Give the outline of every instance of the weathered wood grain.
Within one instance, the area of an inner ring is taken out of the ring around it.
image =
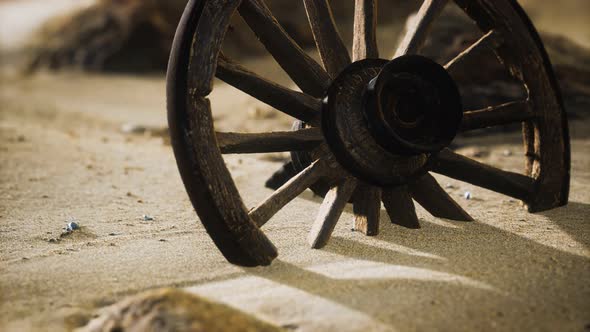
[[[416,212],[414,204],[408,188],[405,184],[397,187],[384,188],[382,194],[382,200],[386,210],[392,223],[408,228],[415,229],[421,228]]]
[[[377,35],[376,33],[378,13],[377,8],[377,4],[378,0],[355,0],[354,27],[353,47],[352,51],[353,55],[353,61],[356,61],[369,58],[379,58],[379,52],[377,42]]]
[[[357,185],[357,180],[352,178],[342,180],[338,185],[331,188],[330,190],[326,195],[323,201],[315,221],[310,231],[308,238],[308,242],[312,248],[319,249],[325,246],[329,240],[334,229],[345,207],[351,196],[352,196]]]
[[[212,0],[205,2],[197,27],[198,33],[196,33],[191,48],[191,57],[188,70],[189,72],[188,79],[189,93],[198,96],[208,96],[212,89],[212,83],[217,67],[217,60],[221,46],[228,28],[231,17],[240,4],[242,0]]]
[[[379,227],[381,204],[381,190],[380,188],[363,183],[358,185],[353,197],[354,228],[355,230],[363,233],[368,236],[376,236],[379,232]]]
[[[424,0],[424,1],[415,17],[412,26],[407,29],[406,33],[402,39],[396,50],[394,57],[397,57],[408,54],[418,54],[425,42],[429,33],[433,23],[445,7],[449,0]]]
[[[241,265],[250,260],[256,264],[267,265],[278,255],[275,247],[259,229],[249,216],[236,187],[222,157],[215,145],[215,138],[209,100],[202,97],[189,97],[187,110],[190,120],[186,134],[189,140],[194,170],[191,178],[185,178],[185,182],[193,203],[200,208],[198,210],[201,221],[220,249],[224,252],[230,251],[231,255],[244,256],[244,261],[238,260]],[[201,182],[193,183],[186,183],[197,179]]]
[[[316,147],[324,140],[320,128],[309,128],[295,131],[254,133],[217,132],[216,135],[221,152],[225,154],[261,153],[300,151],[307,151]]]
[[[257,206],[251,210],[249,214],[251,219],[260,227],[261,227],[273,216],[287,204],[312,185],[320,178],[328,173],[328,168],[326,163],[322,160],[317,160],[305,169],[292,178]]]
[[[496,30],[505,39],[501,46],[496,49],[496,53],[511,74],[526,85],[528,96],[534,106],[535,120],[525,122],[525,144],[527,156],[527,172],[534,180],[535,189],[527,201],[527,207],[530,212],[537,212],[567,204],[569,195],[570,167],[571,162],[568,123],[559,86],[541,39],[523,10],[513,1],[477,0],[455,0],[458,6],[464,10],[476,23],[482,31]]]
[[[432,171],[459,180],[522,200],[526,201],[534,190],[532,178],[521,174],[505,171],[479,162],[456,153],[448,149],[443,149],[439,154],[432,159]]]
[[[455,71],[464,70],[459,68],[465,61],[471,57],[476,56],[484,49],[494,50],[502,44],[503,40],[499,34],[494,30],[490,30],[474,43],[456,56],[451,60],[444,66],[451,74]]]
[[[231,60],[221,54],[218,61],[218,66],[216,76],[227,83],[282,112],[308,123],[319,125],[320,114],[322,105],[321,100],[310,96],[306,94],[291,90],[257,75]]]
[[[329,75],[334,78],[347,66],[352,63],[346,47],[337,29],[331,9],[327,0],[303,0],[314,39],[324,66]]]
[[[273,16],[270,10],[263,0],[244,0],[239,9],[240,14],[269,52],[302,91],[315,97],[324,97],[325,92],[329,86],[331,80],[329,75],[318,63],[305,53],[287,33],[284,29]]]
[[[529,101],[515,101],[485,108],[480,110],[468,111],[463,114],[463,118],[460,129],[461,131],[465,131],[515,123],[531,120],[535,117],[532,107]]]

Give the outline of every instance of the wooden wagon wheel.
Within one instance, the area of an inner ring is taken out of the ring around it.
[[[260,229],[279,210],[320,179],[330,186],[311,229],[309,242],[314,249],[325,245],[347,202],[352,200],[356,228],[371,236],[378,232],[381,201],[394,224],[419,228],[413,199],[436,217],[468,221],[473,219],[439,185],[430,172],[435,172],[522,200],[531,212],[553,208],[568,203],[570,155],[567,121],[556,80],[541,41],[524,12],[514,0],[454,0],[455,4],[474,20],[482,32],[480,39],[443,67],[419,54],[433,22],[447,4],[448,0],[425,0],[412,26],[396,49],[378,51],[376,40],[376,0],[356,0],[353,53],[351,58],[336,28],[327,0],[303,0],[323,65],[318,64],[289,37],[262,0],[190,0],[180,23],[173,47],[168,75],[168,115],[173,147],[184,184],[200,219],[217,246],[230,262],[244,266],[267,265],[277,256],[277,250]],[[253,134],[215,132],[208,98],[214,76],[304,123],[294,131]],[[279,151],[305,151],[309,160],[305,168],[252,210],[245,207],[222,157],[223,153],[261,153]],[[479,110],[463,110],[458,90],[450,74],[481,48],[489,48],[528,91],[528,98]],[[481,163],[451,151],[448,146],[458,132],[505,124],[522,121],[526,164],[524,174],[509,172]],[[279,64],[302,91],[298,92],[266,80],[222,55],[220,50],[230,19],[237,11]]]

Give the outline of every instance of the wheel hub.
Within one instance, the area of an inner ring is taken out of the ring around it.
[[[329,89],[324,104],[322,118],[322,128],[328,144],[334,155],[341,165],[354,175],[368,182],[380,185],[392,185],[405,183],[410,179],[425,173],[425,167],[430,155],[449,145],[458,131],[462,118],[462,108],[460,96],[456,85],[444,68],[433,61],[421,56],[411,55],[397,58],[391,61],[373,59],[360,61],[352,64],[337,77]]]

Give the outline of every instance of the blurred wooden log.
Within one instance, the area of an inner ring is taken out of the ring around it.
[[[45,68],[56,69],[67,67],[75,67],[89,70],[124,71],[131,72],[151,70],[165,71],[169,51],[176,25],[187,0],[99,0],[96,5],[48,22],[31,42],[29,71]],[[510,77],[492,53],[484,50],[462,63],[463,70],[454,71],[453,75],[462,87],[463,102],[466,109],[477,109],[490,105],[498,105],[510,101],[524,99],[524,89]],[[590,51],[563,37],[541,33],[542,38],[555,68],[556,75],[562,87],[566,108],[571,118],[585,115],[590,107]],[[450,9],[435,21],[436,27],[425,43],[422,53],[444,64],[482,36],[466,16]],[[273,13],[293,39],[303,47],[313,47],[314,41],[302,1],[266,0]],[[264,48],[240,17],[234,15],[224,45],[225,54],[236,58],[252,55],[266,54]],[[386,21],[393,22],[391,31],[397,31],[404,21],[400,19],[416,7],[419,1],[379,1],[379,25]],[[352,32],[354,13],[354,1],[330,1],[335,19],[347,45],[352,45]],[[506,128],[520,130],[520,125]],[[397,16],[386,15],[382,13],[393,13]]]

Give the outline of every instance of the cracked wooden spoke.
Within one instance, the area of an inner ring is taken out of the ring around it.
[[[320,100],[305,94],[284,87],[259,76],[220,54],[216,75],[220,79],[240,90],[284,113],[306,122],[318,125],[322,105]]]
[[[453,199],[449,195],[438,183],[432,175],[427,174],[409,185],[410,192],[413,198],[433,216],[443,218],[460,221],[473,221],[474,219]]]
[[[239,13],[257,36],[269,52],[302,91],[315,97],[323,97],[323,96],[331,81],[329,76],[321,66],[301,49],[287,33],[274,17],[269,9],[263,0],[244,0],[239,8]]]
[[[529,196],[534,190],[532,178],[521,174],[505,171],[479,162],[455,153],[448,149],[443,149],[433,160],[432,167],[432,171],[462,181],[500,193],[519,199],[526,201]]]
[[[335,23],[330,6],[327,0],[303,0],[310,25],[319,53],[325,68],[329,75],[334,78],[347,66],[351,63],[350,57],[347,49],[342,40]]]
[[[350,178],[344,180],[334,187],[327,193],[321,206],[317,217],[312,227],[308,237],[308,242],[312,248],[317,249],[324,247],[327,243],[347,203],[354,192],[358,180]]]
[[[408,228],[417,229],[421,227],[418,219],[412,198],[406,185],[396,187],[383,189],[382,200],[386,210],[392,223]]]
[[[491,106],[480,110],[468,111],[463,114],[463,118],[460,130],[465,131],[489,127],[521,122],[533,119],[535,115],[530,103],[527,101],[516,101],[495,106]]]
[[[353,203],[354,221],[354,230],[362,232],[366,235],[371,236],[379,235],[379,221],[381,205],[381,188],[376,187],[365,184],[359,184],[354,195]]]
[[[397,57],[408,54],[417,54],[422,48],[430,31],[432,25],[435,20],[443,10],[449,0],[424,0],[423,4],[416,15],[413,19],[414,21],[411,27],[408,28],[401,42],[396,50],[394,58]]]
[[[249,212],[250,218],[260,227],[262,226],[273,216],[287,204],[312,185],[321,177],[327,174],[327,166],[323,160],[317,160],[305,169],[292,178],[256,207]]]
[[[292,151],[305,151],[310,150],[318,146],[323,140],[323,136],[319,128],[310,128],[294,131],[259,133],[248,133],[216,132],[219,147],[222,153],[227,154],[254,153],[287,152]]]
[[[369,58],[378,58],[379,54],[376,35],[377,21],[377,0],[355,0],[354,28],[353,51],[353,61],[356,61]]]
[[[461,65],[469,59],[477,55],[481,52],[486,49],[495,49],[499,47],[503,42],[502,38],[499,35],[495,30],[491,30],[484,35],[478,40],[454,58],[447,63],[444,67],[451,73],[459,69]]]

